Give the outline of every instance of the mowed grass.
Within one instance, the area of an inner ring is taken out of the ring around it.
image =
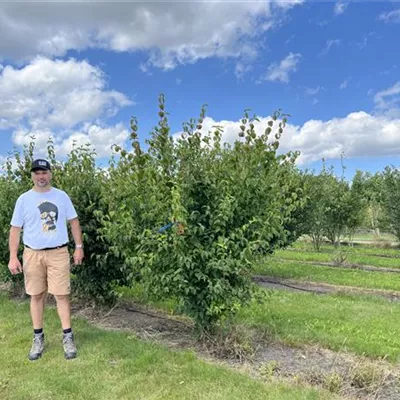
[[[263,329],[273,338],[298,345],[309,343],[317,344],[335,350],[345,350],[373,357],[386,357],[393,362],[400,362],[400,302],[392,301],[378,296],[357,294],[346,295],[342,294],[319,294],[270,290],[269,299],[265,304],[253,303],[251,307],[242,309],[237,321],[252,327]],[[336,249],[331,245],[323,245],[321,253],[313,251],[311,243],[299,241],[293,245],[291,250],[278,250],[275,256],[255,265],[255,273],[270,276],[311,282],[332,284],[345,287],[350,286],[361,288],[400,291],[400,274],[394,272],[372,271],[316,265],[322,261],[331,261]],[[400,263],[400,249],[384,249],[365,245],[352,248],[342,246],[342,250],[351,252],[347,255],[347,261],[379,267],[398,268]],[[306,264],[301,261],[310,261],[316,264]]]
[[[367,271],[355,269],[336,267],[320,266],[309,264],[304,264],[294,261],[282,261],[273,258],[263,263],[255,266],[254,270],[256,274],[281,278],[320,283],[324,283],[336,285],[351,286],[362,288],[395,291],[400,291],[400,273],[392,272]]]
[[[356,252],[348,248],[343,248],[342,253],[345,257],[345,263],[357,264],[387,268],[396,268],[400,269],[400,250],[396,251],[399,258],[386,256],[370,255],[367,253],[362,254],[359,250]],[[335,251],[313,252],[308,251],[304,252],[291,250],[278,250],[275,254],[275,258],[281,258],[287,260],[305,261],[324,262],[333,262],[335,257]]]
[[[284,290],[267,290],[266,300],[262,303],[255,301],[248,306],[243,307],[234,319],[235,323],[259,330],[261,336],[265,333],[267,338],[298,346],[314,344],[334,350],[343,350],[376,358],[387,358],[393,362],[400,362],[400,302],[393,302],[376,296],[344,295],[332,295],[297,292],[291,292]],[[125,292],[131,300],[142,301],[142,292],[138,289]],[[174,309],[171,299],[164,302],[151,303],[170,312]]]
[[[160,346],[138,340],[133,334],[100,330],[81,320],[73,321],[79,352],[78,359],[68,361],[64,360],[61,347],[59,322],[54,309],[47,309],[45,327],[47,348],[41,360],[33,362],[27,361],[27,353],[30,346],[31,334],[28,303],[14,303],[0,294],[0,400],[70,399],[99,400],[105,399],[166,400],[186,399],[190,400],[205,399],[330,399],[329,393],[297,386],[290,387],[275,383],[266,384],[252,379],[245,375],[220,366],[216,366],[202,361],[189,351],[170,351]]]
[[[269,290],[268,302],[260,303],[255,302],[249,307],[242,308],[236,320],[244,325],[262,330],[269,336],[289,344],[301,345],[306,344],[317,344],[335,350],[345,350],[372,357],[385,358],[393,362],[400,362],[400,302],[391,302],[381,298],[371,296],[337,295],[321,295],[310,293],[298,293],[285,291]]]
[[[348,252],[352,254],[363,255],[372,255],[380,257],[385,257],[400,258],[400,248],[389,248],[381,247],[372,242],[367,244],[356,244],[353,246],[345,245],[341,245],[341,250],[347,253]],[[300,240],[296,242],[289,248],[296,251],[316,253],[318,254],[323,253],[333,254],[337,250],[333,245],[325,243],[321,245],[320,253],[315,250],[311,242]]]
[[[356,233],[356,234],[352,236],[351,240],[354,241],[358,241],[379,242],[397,242],[398,240],[396,236],[394,234],[385,232],[381,233],[379,237],[376,237],[373,233],[369,232],[364,232],[366,233]],[[342,236],[341,239],[343,241],[350,241],[350,237],[346,236]],[[310,237],[307,235],[303,235],[302,239],[310,240]]]
[[[354,235],[353,240],[358,241],[356,240],[363,241],[375,241],[377,240],[376,236],[372,233],[358,233]],[[378,240],[381,241],[387,241],[396,242],[397,240],[396,236],[390,233],[381,233],[381,234]],[[343,237],[343,240],[349,240],[349,237]]]

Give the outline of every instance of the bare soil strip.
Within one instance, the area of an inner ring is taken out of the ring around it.
[[[341,286],[323,283],[319,283],[272,277],[260,275],[254,275],[253,280],[258,284],[266,288],[277,289],[284,289],[294,291],[302,291],[320,294],[340,293],[349,294],[357,294],[381,296],[393,301],[400,301],[400,292],[375,289],[368,289],[350,286]]]

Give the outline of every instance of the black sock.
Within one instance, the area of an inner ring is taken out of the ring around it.
[[[63,331],[63,335],[64,334],[72,333],[72,328],[67,328],[69,329],[64,329]]]
[[[41,329],[34,329],[34,334],[37,335],[43,334],[43,328],[39,328]]]

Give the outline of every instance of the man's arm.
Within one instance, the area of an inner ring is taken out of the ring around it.
[[[14,275],[22,272],[22,267],[20,262],[18,258],[18,248],[19,248],[21,228],[15,226],[11,226],[10,230],[9,239],[9,244],[10,258],[8,266],[11,273]]]
[[[80,225],[78,218],[75,218],[69,221],[71,229],[71,232],[74,239],[75,245],[75,249],[73,257],[74,257],[74,263],[79,266],[82,262],[84,256],[83,247],[82,249],[83,244],[82,233]]]

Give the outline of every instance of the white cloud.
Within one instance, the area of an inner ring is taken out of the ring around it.
[[[370,32],[368,33],[363,35],[363,37],[361,41],[356,43],[358,47],[362,50],[367,46],[370,38],[374,36],[375,36],[376,33],[374,32]]]
[[[305,91],[306,95],[312,96],[318,94],[320,91],[324,91],[325,89],[324,87],[318,86],[314,88],[305,88]]]
[[[272,0],[263,2],[252,2],[248,1],[236,2],[223,1],[217,2],[191,2],[187,1],[165,2],[120,2],[116,5],[111,2],[86,2],[82,3],[73,1],[33,2],[21,4],[9,2],[0,4],[0,59],[29,60],[37,55],[50,56],[64,56],[69,49],[82,50],[89,48],[100,48],[117,52],[149,51],[147,67],[154,66],[169,70],[179,64],[193,63],[198,60],[210,57],[237,57],[245,59],[259,52],[254,37],[279,24],[285,12],[293,6],[303,2],[298,0],[284,1]]]
[[[285,46],[288,46],[296,37],[296,35],[292,34],[285,42]]]
[[[396,65],[392,65],[392,66],[386,69],[381,72],[381,75],[389,75],[396,70],[397,70],[398,66]]]
[[[342,82],[341,82],[340,86],[339,86],[341,90],[346,89],[348,87],[349,79],[350,78],[346,79]]]
[[[333,46],[338,46],[341,44],[341,40],[339,39],[329,39],[328,41],[327,39],[325,46],[321,52],[319,54],[320,56],[325,55],[330,51]]]
[[[385,12],[380,14],[378,18],[378,19],[387,23],[392,22],[400,22],[400,9],[396,9],[389,12]]]
[[[101,70],[85,61],[77,61],[73,59],[66,61],[48,59],[39,57],[24,67],[19,69],[7,65],[0,73],[0,128],[15,127],[22,124],[30,126],[30,129],[39,130],[54,128],[71,128],[80,123],[93,120],[99,117],[113,116],[121,107],[134,104],[121,93],[107,89],[106,78]]]
[[[120,123],[113,126],[101,126],[94,124],[87,124],[80,130],[73,133],[63,140],[60,145],[60,152],[64,154],[68,153],[71,149],[74,143],[79,146],[88,143],[94,147],[96,151],[97,157],[108,157],[111,153],[111,145],[116,144],[122,146],[129,136],[129,133],[122,123]]]
[[[374,156],[389,156],[398,155],[400,148],[400,139],[399,135],[400,127],[400,119],[393,119],[383,116],[374,116],[362,111],[352,113],[343,118],[336,118],[328,121],[310,120],[300,127],[289,126],[286,133],[283,137],[282,148],[287,149],[300,150],[302,153],[299,162],[304,164],[321,159],[339,158],[343,152],[349,157]]]
[[[301,165],[306,165],[316,160],[339,158],[343,152],[349,157],[397,156],[400,152],[400,118],[395,119],[384,116],[375,116],[359,110],[342,118],[335,118],[327,121],[315,120],[309,120],[301,126],[296,126],[289,123],[285,129],[281,139],[280,152],[300,150],[302,154],[297,162]],[[233,143],[238,137],[240,121],[216,121],[208,116],[203,123],[203,132],[212,131],[214,126],[221,126],[224,130],[222,138],[223,142]],[[255,129],[258,134],[262,134],[268,125],[269,117],[262,117],[259,122],[255,122]]]
[[[252,70],[252,66],[247,64],[243,62],[239,62],[236,64],[235,71],[235,76],[239,79],[243,78],[243,76],[247,73]]]
[[[28,144],[34,135],[38,155],[46,155],[46,148],[49,137],[53,139],[57,154],[61,157],[66,155],[71,149],[74,142],[78,145],[89,143],[96,149],[98,157],[105,157],[111,154],[110,148],[113,143],[121,144],[130,136],[122,124],[109,126],[102,121],[116,114],[121,107],[133,104],[123,93],[107,89],[106,77],[100,68],[91,65],[86,61],[77,61],[73,59],[65,61],[38,57],[29,64],[19,69],[11,66],[5,66],[0,75],[0,129],[13,129],[12,143],[19,147]]]
[[[327,20],[320,20],[322,21],[317,21],[315,22],[317,26],[318,26],[322,28],[328,25],[329,21]]]
[[[299,53],[293,54],[295,53],[291,53],[279,63],[275,63],[271,64],[268,68],[267,73],[263,79],[263,80],[274,81],[278,81],[286,83],[290,82],[289,81],[289,74],[297,71],[297,66],[300,61],[302,57]]]
[[[18,146],[26,145],[30,143],[33,135],[35,138],[36,151],[36,156],[46,156],[47,153],[46,148],[49,137],[53,140],[57,157],[64,157],[70,152],[74,145],[79,146],[89,144],[95,149],[97,157],[109,157],[111,153],[111,147],[113,144],[122,145],[129,136],[129,132],[121,123],[111,126],[86,123],[80,129],[73,131],[59,131],[55,133],[49,130],[38,130],[18,129],[13,134],[13,143]]]
[[[400,80],[391,87],[384,90],[380,91],[375,94],[374,99],[377,109],[384,112],[388,115],[396,116],[400,116]]]
[[[343,14],[348,6],[348,3],[340,0],[336,2],[334,8],[334,14],[337,16]]]

